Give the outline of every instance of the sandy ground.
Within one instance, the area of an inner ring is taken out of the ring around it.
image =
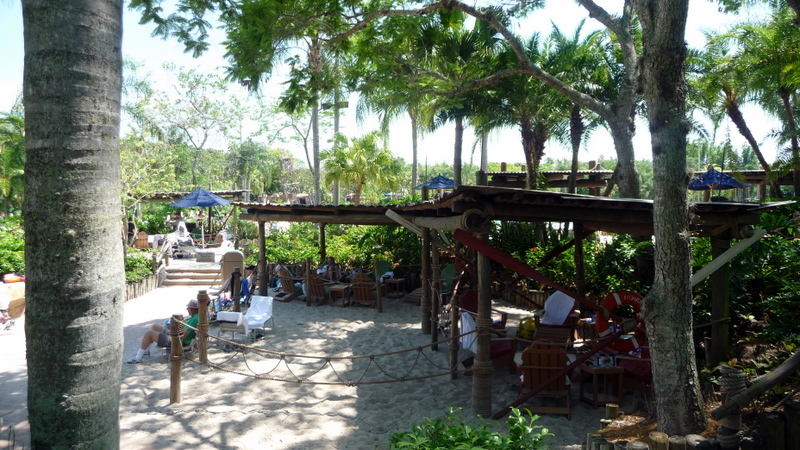
[[[372,449],[387,442],[393,433],[410,431],[412,425],[443,416],[449,407],[471,408],[472,377],[463,376],[451,381],[448,375],[419,381],[377,383],[444,372],[448,364],[448,352],[427,350],[374,358],[330,360],[289,356],[282,359],[257,351],[261,349],[295,355],[331,357],[393,353],[430,344],[430,336],[421,334],[419,308],[400,299],[385,299],[383,314],[372,309],[306,306],[300,301],[274,304],[275,327],[245,352],[225,352],[223,346],[209,343],[209,359],[228,371],[184,363],[182,374],[182,402],[169,404],[169,365],[161,363],[157,350],[141,364],[122,365],[120,403],[121,449]],[[13,330],[0,332],[0,414],[3,419],[0,448],[6,448],[9,426],[16,429],[16,448],[29,448],[26,402],[26,372],[23,318]],[[124,359],[134,354],[144,329],[176,313],[183,313],[188,299],[196,297],[197,287],[164,287],[126,303],[124,322]],[[578,391],[573,388],[572,420],[562,416],[542,416],[537,422],[555,435],[547,438],[549,449],[579,449],[587,433],[598,430],[604,412],[578,400]],[[516,400],[519,378],[504,369],[495,369],[492,385],[493,412]],[[526,312],[508,307],[512,326]]]

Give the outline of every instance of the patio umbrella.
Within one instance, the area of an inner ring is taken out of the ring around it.
[[[693,190],[724,190],[749,187],[749,184],[740,182],[730,175],[723,173],[712,168],[691,179],[688,186],[688,189]]]
[[[220,206],[229,205],[230,202],[212,193],[201,188],[198,188],[179,200],[170,204],[169,206],[185,208],[195,207],[208,208],[208,216],[209,230],[211,230],[211,225],[212,217],[211,210],[213,206]],[[201,233],[202,231],[202,222],[201,224]]]
[[[431,189],[455,189],[455,184],[454,180],[439,175],[413,188],[413,189],[418,190],[422,189],[423,186],[426,186]]]

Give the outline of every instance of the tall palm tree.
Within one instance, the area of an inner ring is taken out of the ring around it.
[[[752,98],[752,92],[749,88],[747,81],[747,69],[740,63],[740,59],[730,51],[729,44],[730,36],[726,35],[711,36],[705,50],[692,59],[690,67],[692,71],[689,76],[690,96],[696,104],[705,105],[704,110],[713,115],[717,108],[723,109],[753,150],[770,183],[773,197],[780,197],[781,193],[769,164],[764,157],[758,142],[750,129],[740,107]]]
[[[122,0],[22,0],[25,52],[24,91],[26,161],[24,217],[26,277],[26,332],[28,379],[28,406],[32,448],[119,448],[119,399],[122,356],[122,319],[125,280],[120,231],[120,177],[119,136],[122,69]]]
[[[775,8],[770,22],[764,25],[740,25],[732,33],[740,44],[741,51],[736,58],[737,63],[742,65],[749,75],[746,79],[754,95],[765,110],[771,112],[782,119],[784,123],[783,141],[788,141],[790,145],[790,166],[794,173],[794,191],[796,197],[800,192],[800,144],[798,144],[798,129],[795,113],[797,92],[800,85],[800,77],[798,73],[800,66],[800,30],[795,23],[796,17],[785,4]]]
[[[589,93],[598,98],[603,98],[609,102],[613,100],[613,96],[607,96],[614,91],[608,88],[609,84],[617,83],[618,72],[614,70],[617,64],[608,64],[607,58],[613,58],[613,49],[603,44],[605,33],[595,31],[581,38],[584,22],[582,20],[571,36],[567,36],[555,25],[549,38],[549,63],[552,67],[551,72],[563,80],[568,81],[578,90]],[[596,114],[573,102],[569,115],[569,133],[561,133],[554,137],[563,142],[568,141],[572,151],[571,174],[569,179],[568,192],[573,193],[577,191],[577,174],[579,162],[579,153],[581,145],[595,129],[603,124],[602,119]]]

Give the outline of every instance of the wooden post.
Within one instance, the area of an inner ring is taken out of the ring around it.
[[[231,275],[230,290],[231,288],[231,300],[233,304],[233,312],[241,312],[240,299],[241,301],[241,285],[242,267],[235,267],[233,272]]]
[[[182,333],[183,326],[179,324],[179,321],[183,321],[184,317],[180,314],[174,314],[170,323],[171,348],[170,353],[170,404],[176,403],[180,403],[181,399],[181,376],[182,354],[182,345],[180,337]]]
[[[492,323],[491,316],[491,262],[485,254],[478,253],[477,258],[478,312],[475,320],[477,331],[477,349],[473,366],[472,407],[473,413],[486,417],[491,417],[492,393],[492,374],[493,370],[491,358],[491,332],[490,327]],[[482,241],[488,241],[488,234],[482,233],[478,236]]]
[[[728,318],[730,313],[729,298],[729,265],[725,264],[712,274],[712,309],[711,314],[712,328],[711,333],[712,341],[711,356],[712,360],[708,363],[709,367],[715,367],[721,362],[726,360],[726,352],[729,335],[729,323],[721,319]],[[730,239],[710,238],[712,254],[712,259],[721,256],[724,252],[730,248]]]
[[[784,414],[786,418],[786,450],[800,450],[800,401],[792,399],[784,403]]]
[[[320,235],[319,239],[320,249],[319,248],[320,261],[325,261],[327,257],[326,236],[326,223],[320,223],[319,225]]]
[[[668,440],[669,444],[669,450],[687,450],[687,444],[685,436],[673,435],[674,436],[669,436]]]
[[[786,433],[786,425],[782,412],[770,412],[761,414],[758,420],[761,433],[765,440],[765,448],[772,450],[784,450],[786,441],[785,437]]]
[[[707,450],[712,448],[711,442],[706,438],[700,435],[692,434],[686,436],[687,448],[691,450]]]
[[[258,225],[258,246],[259,250],[258,263],[258,295],[263,296],[267,296],[269,287],[270,275],[270,271],[267,269],[265,235],[265,222],[259,220]]]
[[[423,334],[426,334],[426,328],[430,328],[434,327],[434,315],[431,310],[432,299],[431,294],[430,276],[431,256],[431,235],[430,228],[422,227],[421,231],[422,233],[421,275],[422,285],[422,295],[420,300],[421,330]],[[432,350],[437,351],[439,346],[434,346]],[[432,343],[437,341],[432,338]]]
[[[381,275],[379,272],[379,262],[377,258],[373,262],[373,270],[376,286],[375,290],[376,294],[376,308],[379,313],[383,313],[382,306],[382,295],[381,288],[382,290],[381,279]],[[386,287],[388,291],[388,286],[386,286]]]
[[[669,439],[667,434],[660,432],[650,432],[648,436],[650,438],[652,445],[652,450],[669,450]]]
[[[200,362],[204,364],[208,362],[208,356],[207,351],[209,323],[208,320],[208,310],[209,296],[206,290],[199,290],[197,296],[199,311],[198,331],[197,334],[199,358]]]
[[[585,296],[586,286],[583,239],[584,229],[582,223],[578,222],[573,222],[574,244],[574,262],[576,270],[575,279],[576,292],[581,296]],[[581,304],[580,308],[583,313],[587,308]]]
[[[441,284],[440,278],[441,274],[440,271],[441,269],[439,257],[440,256],[438,247],[432,248],[430,263],[431,265],[431,305],[435,304],[443,304]],[[423,328],[423,334],[430,334],[432,330]],[[436,313],[431,306],[430,314]],[[428,228],[429,234],[431,229]]]
[[[609,420],[613,420],[618,418],[619,416],[619,405],[617,404],[610,403],[606,404],[606,410],[605,419]]]
[[[629,441],[626,447],[626,450],[649,450],[649,446],[645,443],[640,441]]]

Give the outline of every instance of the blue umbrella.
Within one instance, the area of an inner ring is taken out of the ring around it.
[[[703,173],[702,173],[691,179],[688,185],[688,189],[693,190],[723,190],[748,187],[751,185],[739,181],[730,175],[718,171],[714,169],[710,169]]]
[[[440,175],[439,175],[431,179],[418,186],[417,186],[412,189],[419,190],[424,186],[433,189],[455,189],[455,181]]]
[[[229,205],[230,202],[206,190],[199,188],[177,201],[171,204],[169,206],[186,208],[193,207],[209,207],[221,205]]]
[[[209,226],[208,229],[210,233],[212,217],[211,207],[218,206],[229,205],[230,202],[210,192],[200,188],[198,188],[179,200],[170,204],[170,206],[183,208],[198,207],[205,207],[209,208],[208,217]],[[205,239],[203,236],[203,246],[205,243]],[[202,222],[201,224],[201,233],[202,231]]]

